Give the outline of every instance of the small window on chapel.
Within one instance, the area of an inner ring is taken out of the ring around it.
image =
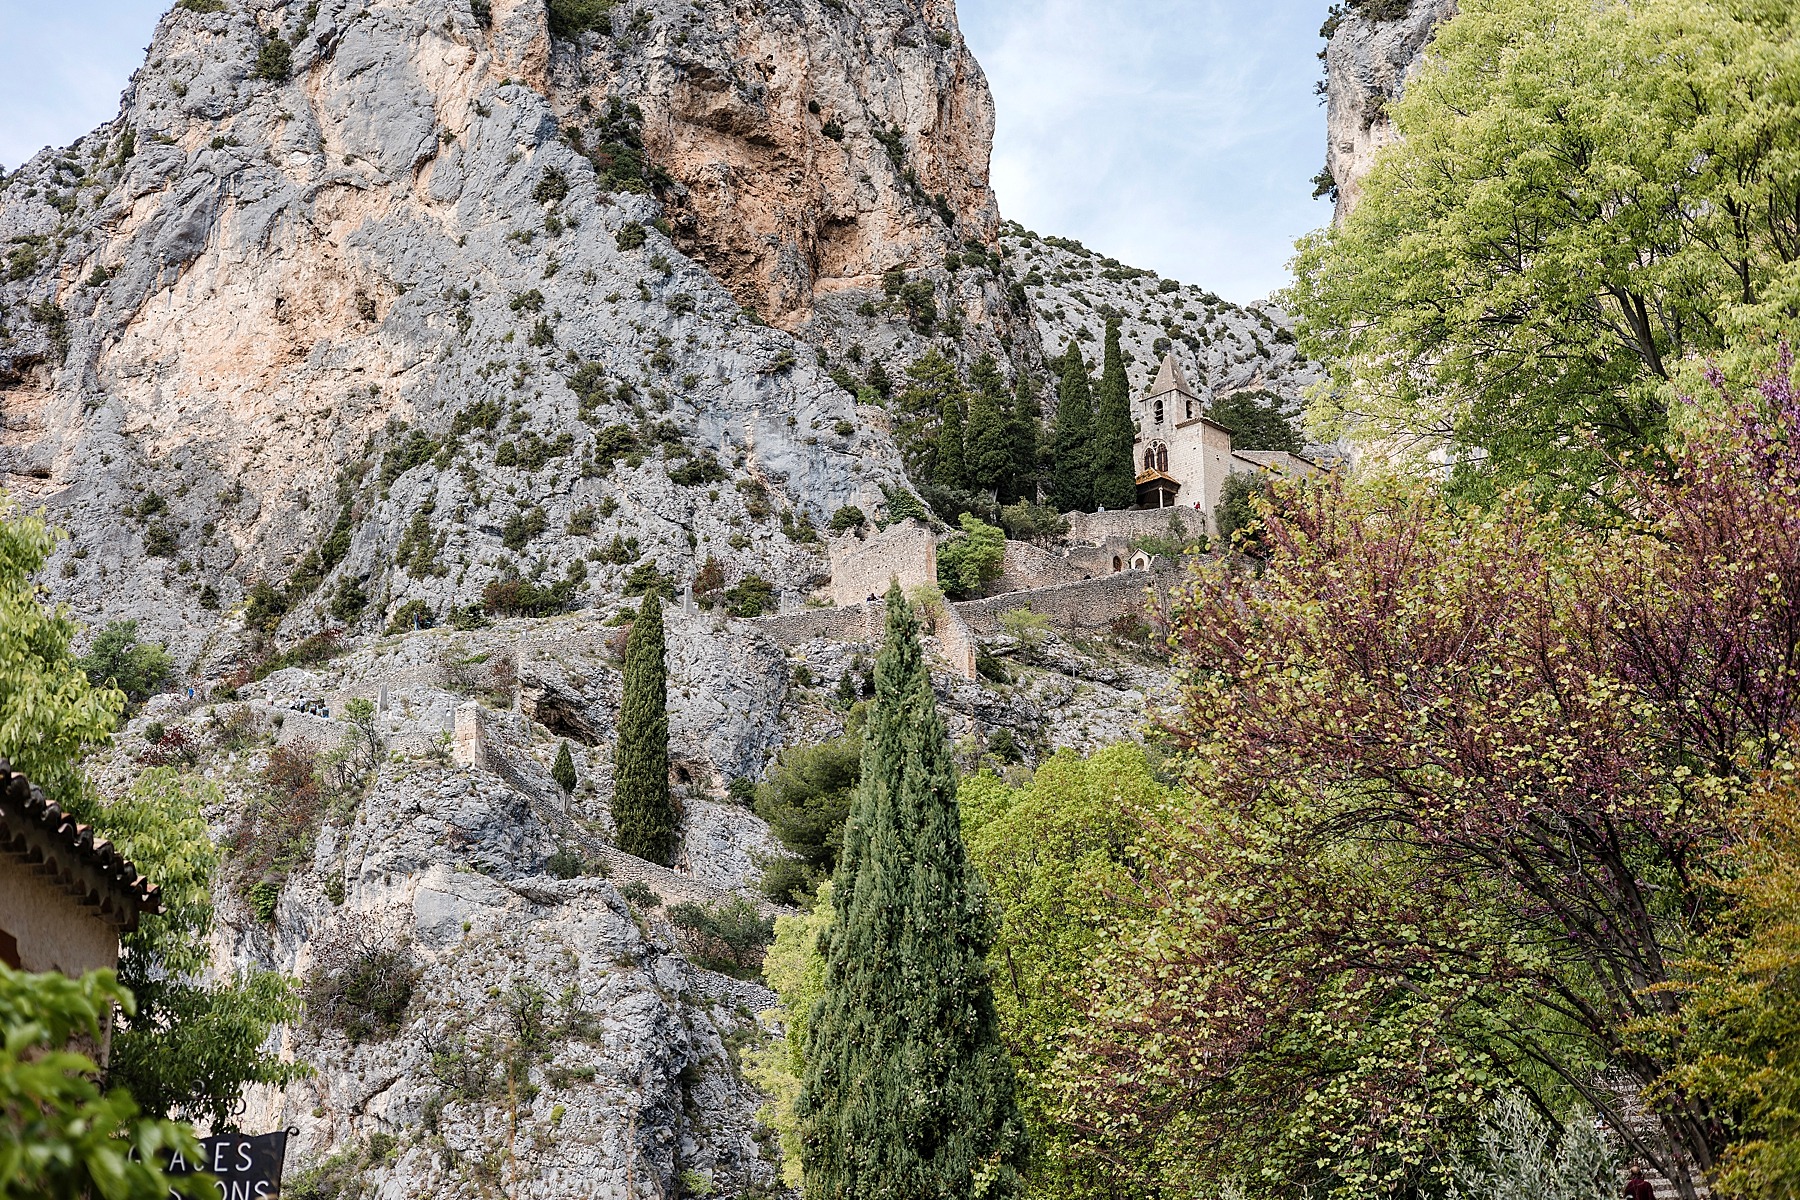
[[[1154,411],[1155,423],[1160,424],[1164,421],[1165,413],[1164,402],[1159,399],[1155,402]]]
[[[1193,419],[1194,414],[1193,409],[1193,399],[1189,397],[1185,399],[1185,419],[1189,420]]]

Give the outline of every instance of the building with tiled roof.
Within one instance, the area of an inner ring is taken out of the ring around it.
[[[35,972],[58,971],[71,976],[117,965],[120,938],[136,929],[141,915],[162,911],[158,890],[110,843],[46,798],[28,779],[0,759],[0,960],[15,968]]]

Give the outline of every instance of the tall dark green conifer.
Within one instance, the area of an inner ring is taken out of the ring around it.
[[[951,489],[965,488],[963,396],[959,387],[945,392],[941,398],[935,452],[934,481],[939,487]]]
[[[1009,399],[1004,380],[994,356],[985,354],[972,367],[967,421],[963,433],[963,456],[964,474],[969,487],[1003,497],[1010,491],[1013,458],[1006,413]]]
[[[809,1027],[800,1104],[806,1189],[809,1200],[944,1200],[974,1197],[1008,1200],[1017,1195],[1025,1138],[985,964],[992,933],[978,875],[968,862],[960,834],[953,761],[910,608],[896,586],[888,595],[887,635],[876,669],[876,697],[866,730],[862,780],[846,828],[833,888],[835,921],[825,943],[826,985]]]
[[[1135,432],[1130,410],[1130,391],[1120,339],[1120,321],[1114,317],[1107,322],[1104,365],[1099,388],[1096,418],[1093,499],[1096,506],[1112,510],[1133,508],[1136,503],[1134,439]]]
[[[1037,395],[1038,383],[1029,372],[1021,371],[1017,376],[1009,422],[1010,445],[1013,459],[1008,489],[1002,499],[1009,502],[1024,501],[1036,502],[1038,494],[1041,415]]]
[[[631,855],[668,866],[677,844],[677,823],[669,792],[668,725],[664,629],[659,591],[653,589],[645,597],[627,643],[617,749],[615,757],[615,792],[612,810],[619,848]]]
[[[1055,503],[1061,511],[1091,511],[1093,507],[1094,449],[1094,417],[1090,382],[1085,360],[1072,339],[1063,358],[1061,382],[1054,434],[1052,473],[1052,490]]]

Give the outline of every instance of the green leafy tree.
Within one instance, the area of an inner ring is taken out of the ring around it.
[[[551,777],[566,795],[573,792],[578,782],[577,774],[569,744],[565,739],[560,744],[556,758],[551,769]]]
[[[934,482],[937,473],[938,447],[941,423],[947,410],[961,411],[962,387],[955,364],[934,346],[908,366],[905,373],[907,384],[896,399],[895,437],[910,477],[918,484]]]
[[[1091,1142],[1065,1116],[1066,1097],[1058,1056],[1074,1035],[1089,1028],[1089,998],[1104,981],[1101,951],[1112,943],[1124,921],[1142,914],[1164,844],[1150,832],[1181,812],[1176,798],[1157,777],[1142,747],[1128,744],[1105,748],[1087,759],[1065,749],[1042,763],[1025,786],[1014,788],[989,773],[963,778],[957,794],[971,858],[979,869],[1002,917],[989,960],[1005,1041],[1020,1074],[1021,1102],[1034,1145],[1027,1195],[1058,1200],[1123,1200],[1154,1195],[1153,1180],[1120,1166],[1104,1142]]]
[[[1252,557],[1260,553],[1258,534],[1261,528],[1261,517],[1257,506],[1259,501],[1267,503],[1273,498],[1270,484],[1260,473],[1241,472],[1229,475],[1222,486],[1215,516],[1220,542]]]
[[[1302,438],[1284,413],[1280,396],[1264,390],[1249,390],[1218,397],[1210,404],[1209,417],[1231,430],[1233,449],[1279,451],[1298,454],[1303,450]]]
[[[94,812],[94,822],[140,870],[159,885],[164,912],[141,917],[138,930],[122,938],[119,979],[136,997],[136,1007],[114,1034],[108,1080],[125,1088],[148,1113],[206,1122],[217,1128],[230,1128],[245,1085],[282,1085],[307,1075],[307,1068],[263,1049],[276,1026],[297,1019],[301,1003],[292,979],[264,970],[209,980],[208,943],[216,921],[211,886],[221,861],[201,812],[224,801],[214,784],[169,768],[153,768],[141,774],[125,797]]]
[[[782,752],[755,793],[754,810],[805,868],[796,879],[792,874],[781,876],[787,883],[778,899],[792,903],[800,886],[810,893],[811,883],[834,873],[842,844],[843,830],[861,774],[863,743],[863,708],[853,705],[845,734],[811,746],[790,747]]]
[[[56,543],[56,535],[36,516],[21,516],[4,493],[0,491],[0,756],[43,788],[47,795],[64,803],[77,801],[82,786],[76,765],[84,745],[101,741],[111,734],[126,697],[117,688],[93,685],[72,653],[71,644],[77,627],[62,608],[48,609],[41,603],[33,577],[44,565]]]
[[[920,645],[917,620],[896,586],[888,595],[888,632],[876,667],[876,695],[867,729],[862,777],[833,886],[834,927],[829,935],[823,995],[811,1018],[799,1104],[807,1194],[820,1200],[1015,1195],[1026,1144],[984,959],[991,935],[986,898],[967,857],[959,829],[953,760]]]
[[[777,993],[782,1036],[746,1053],[746,1076],[771,1099],[759,1115],[777,1132],[782,1153],[782,1181],[793,1190],[803,1188],[803,1146],[798,1108],[805,1065],[805,1050],[813,1016],[824,996],[826,969],[821,947],[834,919],[831,882],[827,879],[810,909],[802,915],[777,917],[774,940],[764,957],[763,972],[769,987]]]
[[[677,843],[677,822],[669,791],[668,726],[664,626],[659,595],[647,594],[627,641],[617,749],[613,814],[620,848],[630,854],[665,866],[671,862]]]
[[[1092,498],[1095,505],[1111,510],[1135,508],[1136,500],[1134,441],[1136,433],[1130,410],[1130,388],[1120,338],[1120,321],[1113,317],[1107,321],[1103,369],[1097,396],[1093,458],[1094,469]]]
[[[102,1095],[95,1062],[70,1048],[76,1038],[98,1045],[114,1007],[129,1015],[134,1008],[132,995],[103,970],[73,980],[58,973],[27,974],[0,964],[0,1200],[167,1200],[173,1193],[198,1198],[215,1193],[208,1178],[169,1179],[158,1166],[174,1150],[195,1161],[200,1150],[190,1127],[143,1116],[130,1093],[117,1087]]]
[[[1089,375],[1078,346],[1071,340],[1064,357],[1055,426],[1052,469],[1052,492],[1055,504],[1061,511],[1091,511],[1093,507],[1094,455],[1094,415]]]
[[[1695,0],[1589,3],[1584,0],[1474,0],[1436,34],[1429,60],[1390,111],[1402,138],[1380,155],[1343,227],[1302,241],[1288,305],[1299,314],[1302,351],[1330,368],[1332,386],[1311,415],[1326,433],[1464,449],[1464,474],[1578,496],[1583,481],[1610,471],[1613,454],[1661,442],[1678,362],[1729,347],[1735,334],[1793,329],[1800,309],[1800,244],[1793,165],[1800,146],[1792,99],[1800,71],[1800,10],[1789,4],[1730,6]]]
[[[1004,568],[1005,534],[1001,528],[990,525],[969,513],[963,513],[959,519],[963,532],[941,544],[938,553],[938,583],[946,594],[958,597],[974,595],[985,584],[1000,577]]]
[[[964,473],[969,486],[973,489],[988,492],[998,497],[1011,494],[1015,486],[1012,479],[1014,460],[1008,425],[1009,394],[997,363],[991,355],[982,355],[971,370],[971,389],[968,402],[968,418],[964,432]]]
[[[167,681],[173,670],[173,661],[162,645],[138,641],[136,620],[123,620],[110,623],[93,641],[88,654],[81,659],[79,664],[91,683],[97,686],[114,686],[124,692],[129,700],[140,701],[154,693]]]

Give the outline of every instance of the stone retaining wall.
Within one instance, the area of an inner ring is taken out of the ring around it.
[[[1168,536],[1171,520],[1178,522],[1190,537],[1206,536],[1207,528],[1205,514],[1189,506],[1159,509],[1137,509],[1092,513],[1073,513],[1065,514],[1071,526],[1066,540],[1099,544],[1110,538],[1129,539],[1142,536]]]
[[[1107,576],[958,603],[953,608],[973,632],[987,637],[1001,632],[1000,616],[1009,611],[1024,608],[1049,618],[1058,628],[1076,632],[1102,631],[1123,614],[1144,614],[1151,590],[1161,597],[1183,576],[1178,568],[1159,570],[1130,570]]]

